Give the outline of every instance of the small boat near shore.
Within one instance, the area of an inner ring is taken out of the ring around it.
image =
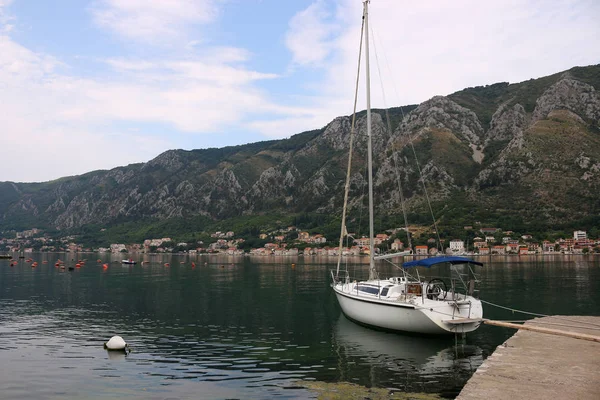
[[[133,265],[138,263],[132,259],[127,259],[129,260],[122,260],[121,264],[128,264]]]
[[[0,259],[12,259],[12,255],[6,254],[0,254]]]

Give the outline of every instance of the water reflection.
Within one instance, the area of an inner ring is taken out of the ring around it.
[[[477,345],[467,344],[462,338],[446,337],[421,337],[374,330],[357,324],[340,315],[334,327],[332,341],[339,357],[346,361],[340,368],[349,380],[356,380],[356,368],[369,370],[369,374],[364,374],[367,380],[360,383],[369,386],[397,388],[399,390],[424,390],[430,392],[438,392],[449,387],[461,387],[483,360],[482,351]],[[420,387],[423,382],[430,382],[427,388]]]
[[[124,361],[127,355],[125,351],[109,351],[107,350],[106,352],[109,360],[114,361]]]
[[[32,257],[41,263],[36,269],[22,260],[10,268],[8,260],[0,260],[0,391],[5,398],[79,398],[83,397],[134,398],[197,398],[200,392],[211,398],[306,398],[308,394],[292,387],[295,380],[343,381],[415,392],[434,392],[454,396],[485,357],[514,331],[484,325],[461,342],[452,338],[425,338],[373,331],[343,318],[329,286],[329,269],[336,267],[316,258],[271,257],[255,261],[250,257],[155,255],[133,256],[139,264],[121,266],[122,255],[98,254],[82,256],[33,253]],[[512,258],[508,261],[494,260],[481,270],[483,300],[548,314],[595,314],[600,306],[600,262],[599,258],[547,259]],[[102,344],[117,333],[133,347],[130,355],[108,354]],[[487,317],[495,319],[517,319],[510,311],[484,306]],[[84,266],[71,271],[53,266],[59,258],[71,267],[81,258],[88,258]],[[365,275],[369,265],[357,262],[350,267]],[[381,272],[389,275],[395,271],[384,266]]]

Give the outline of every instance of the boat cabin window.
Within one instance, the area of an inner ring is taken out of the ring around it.
[[[405,277],[392,277],[388,279],[390,280],[389,281],[396,284],[403,283],[407,282]]]
[[[379,293],[379,287],[375,286],[363,285],[358,285],[357,288],[357,290],[363,292],[376,295]]]
[[[381,291],[380,295],[383,296],[387,296],[389,289],[390,288],[394,286],[392,285],[387,285],[389,286],[385,286]]]

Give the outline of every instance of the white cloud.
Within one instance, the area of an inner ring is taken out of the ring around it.
[[[0,15],[3,15],[3,9],[8,6],[14,1],[12,0],[0,0]]]
[[[56,70],[61,64],[52,57],[35,53],[15,43],[5,36],[0,36],[0,101],[2,108],[0,115],[0,141],[3,152],[3,167],[0,171],[0,180],[25,181],[42,181],[87,172],[91,170],[144,161],[156,155],[169,146],[166,142],[158,143],[148,140],[145,146],[138,146],[139,139],[131,135],[120,135],[118,140],[111,139],[109,135],[85,123],[75,121],[70,113],[78,102],[86,96],[79,91],[87,82],[59,75]]]
[[[165,123],[181,131],[195,133],[212,132],[239,121],[250,114],[273,108],[268,101],[253,85],[255,81],[275,78],[276,75],[257,72],[224,64],[216,64],[199,61],[154,61],[113,59],[108,61],[111,66],[119,70],[121,79],[117,80],[99,82],[90,80],[79,80],[75,83],[71,78],[56,79],[51,83],[56,92],[64,93],[71,101],[56,115],[64,120],[84,122],[97,122],[115,120]]]
[[[6,34],[10,32],[14,29],[14,25],[10,23],[14,18],[5,11],[8,6],[14,1],[12,0],[0,0],[0,34]]]
[[[256,86],[257,81],[276,78],[275,74],[257,72],[239,65],[247,56],[246,52],[228,48],[218,48],[206,52],[208,60],[187,58],[183,60],[110,59],[106,61],[117,73],[104,75],[100,78],[81,78],[64,74],[72,70],[53,57],[32,51],[16,43],[7,36],[0,36],[0,104],[4,105],[0,118],[2,148],[12,149],[2,157],[7,167],[0,170],[0,180],[46,180],[102,168],[149,160],[163,151],[177,146],[168,139],[144,138],[144,132],[115,132],[110,124],[123,122],[129,125],[155,123],[162,124],[172,131],[193,134],[215,133],[248,119],[255,113],[288,113],[293,110],[271,103]]]
[[[553,1],[504,0],[482,2],[478,0],[411,2],[400,2],[396,0],[379,0],[370,4],[372,107],[394,106],[419,103],[439,94],[446,95],[466,87],[490,84],[501,81],[518,82],[555,73],[579,65],[588,65],[600,62],[600,47],[593,45],[600,36],[600,3],[592,1]],[[325,70],[323,74],[313,74],[313,79],[303,85],[312,90],[314,110],[306,125],[294,115],[287,117],[254,122],[253,126],[267,134],[274,135],[289,123],[300,130],[320,127],[336,116],[351,114],[357,60],[362,7],[361,2],[354,0],[339,0],[334,3],[317,0],[291,20],[286,39],[293,65],[320,66]],[[364,78],[360,85],[361,97],[359,109],[364,108]],[[380,69],[386,100],[384,104],[378,73]]]
[[[2,28],[14,19],[6,15],[7,0],[0,0],[0,146],[12,149],[4,154],[0,180],[43,180],[150,159],[163,151],[178,146],[170,136],[146,136],[143,127],[158,126],[175,135],[228,135],[228,130],[255,131],[276,139],[323,126],[337,116],[351,113],[362,8],[360,0],[318,0],[292,18],[281,37],[290,51],[289,71],[268,71],[252,68],[253,54],[247,49],[213,43],[208,35],[200,40],[191,32],[216,21],[222,0],[174,1],[145,0],[98,0],[90,11],[96,23],[123,38],[136,40],[138,57],[116,54],[98,62],[106,73],[82,74],[63,57],[32,50],[16,43]],[[399,2],[395,0],[380,0],[371,3],[371,24],[376,38],[372,51],[373,107],[383,107],[375,51],[378,55],[389,106],[421,102],[437,94],[447,94],[465,87],[504,81],[516,82],[553,73],[578,65],[599,63],[600,48],[593,45],[600,36],[600,5],[592,0],[547,2],[519,0],[490,1],[460,0],[453,2]],[[155,44],[169,43],[178,48],[166,56],[152,51]],[[265,91],[274,82],[283,82],[274,94]],[[289,92],[288,83],[293,82],[295,92]],[[121,133],[115,126],[126,125]]]
[[[320,113],[315,110],[311,110],[311,112],[299,116],[295,116],[278,119],[266,120],[258,121],[260,120],[251,121],[248,125],[248,127],[257,131],[258,131],[272,139],[285,138],[309,130],[322,128],[324,125],[323,121],[331,121],[331,116],[324,113]]]
[[[95,21],[100,26],[106,28],[126,38],[144,41],[157,42],[179,40],[185,37],[184,32],[190,25],[210,23],[218,14],[216,0],[100,0],[91,10]]]
[[[289,30],[286,35],[285,42],[287,47],[292,52],[294,64],[305,65],[317,66],[322,65],[333,50],[333,46],[332,35],[339,29],[336,25],[330,22],[332,16],[323,0],[318,0],[305,9],[296,14],[291,20],[289,24]]]

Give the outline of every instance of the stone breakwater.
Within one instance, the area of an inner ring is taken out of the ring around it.
[[[494,352],[479,368],[460,393],[457,399],[461,400],[482,399],[498,400],[503,399],[511,400],[518,399],[564,399],[595,400],[600,398],[600,343],[596,342],[524,330],[519,330],[516,334],[499,346]],[[529,325],[596,336],[600,336],[600,317],[576,316],[555,316],[534,319],[526,324]]]

